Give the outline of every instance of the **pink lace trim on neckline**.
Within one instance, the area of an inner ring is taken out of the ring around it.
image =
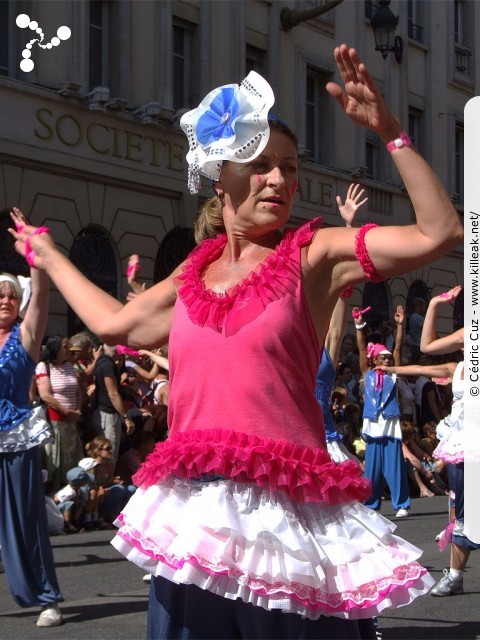
[[[203,242],[191,253],[182,273],[175,279],[179,286],[178,294],[186,306],[188,315],[191,321],[200,326],[205,326],[227,335],[233,335],[245,324],[250,322],[260,315],[270,302],[295,292],[300,276],[300,266],[295,255],[295,250],[310,243],[314,234],[322,225],[322,218],[316,218],[296,229],[287,229],[279,244],[259,265],[256,270],[224,294],[219,294],[206,288],[202,278],[205,267],[219,257],[225,246],[227,239],[225,234]]]
[[[364,502],[372,492],[370,482],[363,477],[357,463],[351,459],[335,464],[324,449],[306,447],[283,440],[266,439],[231,430],[209,429],[176,433],[166,441],[157,444],[153,453],[149,455],[133,479],[134,484],[145,489],[172,475],[184,478],[203,478],[207,476],[219,476],[241,482],[253,482],[264,489],[285,491],[296,502],[323,502],[329,504],[340,504],[354,500]]]

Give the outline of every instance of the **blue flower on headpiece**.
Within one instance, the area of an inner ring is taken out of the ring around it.
[[[196,130],[197,138],[202,145],[208,145],[222,138],[229,138],[234,136],[235,132],[231,124],[238,112],[239,108],[239,103],[235,96],[235,89],[231,87],[224,87],[211,102],[209,108],[199,119],[197,123]]]

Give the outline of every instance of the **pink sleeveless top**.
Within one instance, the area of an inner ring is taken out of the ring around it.
[[[221,255],[227,240],[225,235],[203,242],[192,252],[178,281],[179,288],[169,342],[170,384],[168,441],[159,444],[135,477],[136,485],[148,486],[169,474],[191,477],[222,476],[287,490],[296,500],[338,502],[347,499],[366,499],[369,494],[368,483],[359,477],[358,466],[353,460],[337,465],[331,462],[326,450],[322,411],[315,397],[315,384],[321,351],[302,288],[300,251],[309,243],[322,222],[316,218],[296,230],[287,230],[281,242],[248,277],[224,294],[218,294],[205,288],[202,277],[206,267]]]

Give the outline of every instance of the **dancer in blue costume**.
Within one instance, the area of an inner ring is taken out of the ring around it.
[[[398,519],[409,516],[410,501],[408,479],[402,448],[402,434],[400,426],[401,413],[397,395],[397,375],[384,372],[379,369],[382,365],[392,366],[395,362],[392,354],[384,344],[365,344],[365,338],[362,329],[362,315],[356,319],[357,332],[357,343],[359,348],[361,369],[364,374],[364,401],[362,434],[366,443],[364,476],[372,482],[372,494],[365,504],[371,508],[379,511],[382,503],[383,478],[385,478],[391,493],[392,503]]]
[[[342,436],[338,433],[330,407],[330,403],[342,341],[349,313],[349,305],[348,301],[353,291],[352,287],[348,287],[341,295],[334,309],[329,326],[322,355],[322,360],[317,373],[315,394],[323,412],[327,449],[333,461],[340,462],[348,458],[357,459],[346,448],[342,442]],[[351,184],[348,189],[344,205],[340,196],[336,198],[340,214],[347,227],[355,227],[355,219],[359,208],[368,201],[368,196],[362,199],[365,190],[360,188],[360,184]]]
[[[46,442],[51,435],[41,407],[33,408],[29,401],[29,391],[34,370],[47,324],[49,297],[48,277],[45,273],[32,267],[30,283],[26,279],[21,282],[31,289],[31,296],[23,322],[19,316],[26,297],[18,279],[10,274],[0,274],[0,542],[7,581],[15,601],[22,607],[41,606],[42,610],[37,622],[38,627],[59,626],[62,622],[62,616],[57,603],[64,600],[59,590],[49,536],[40,460],[40,445]],[[19,230],[27,223],[22,213],[16,208],[11,216]]]

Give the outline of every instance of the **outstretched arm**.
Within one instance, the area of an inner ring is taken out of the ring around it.
[[[436,328],[436,320],[439,307],[443,304],[452,302],[457,298],[462,288],[458,285],[449,291],[441,294],[431,299],[424,320],[420,345],[420,349],[423,353],[439,355],[449,353],[463,348],[464,344],[464,329],[462,328],[450,335],[440,338],[437,337]]]
[[[430,365],[421,366],[421,365],[389,366],[378,366],[377,368],[387,373],[395,373],[404,376],[418,376],[422,375],[428,377],[452,377],[458,363],[444,363],[446,364]]]
[[[169,363],[167,358],[158,353],[147,350],[139,350],[139,354],[148,356],[157,366],[169,371]]]
[[[369,255],[378,272],[385,278],[398,274],[411,271],[445,254],[456,246],[463,239],[463,230],[457,214],[447,194],[433,171],[412,145],[394,149],[391,155],[404,183],[416,214],[416,224],[408,226],[374,228],[369,231],[365,240]],[[343,84],[327,83],[327,90],[337,101],[347,116],[355,123],[376,133],[386,144],[398,138],[403,128],[387,107],[379,90],[365,65],[360,60],[356,51],[343,44],[333,52]],[[339,290],[350,283],[364,281],[366,278],[355,257],[354,246],[355,231],[335,228],[330,228],[318,234],[314,240],[314,248],[317,254],[309,254],[313,272],[318,265],[319,272],[327,263],[339,265],[333,269],[333,279]]]
[[[20,328],[22,339],[22,345],[31,358],[36,362],[39,360],[41,345],[47,328],[49,304],[49,284],[48,277],[46,273],[32,267],[30,270],[31,286],[31,295],[24,318]],[[18,209],[11,213],[11,218],[18,229],[28,224],[24,214]]]
[[[128,344],[129,346],[156,347],[167,342],[173,313],[173,307],[176,297],[176,290],[173,279],[181,270],[181,265],[166,279],[146,291],[126,305],[124,305],[88,280],[59,250],[48,233],[34,234],[39,231],[34,227],[26,225],[19,231],[9,229],[16,241],[15,248],[22,256],[27,254],[27,239],[33,252],[34,265],[37,269],[46,271],[66,301],[89,328],[95,334],[108,344]]]

